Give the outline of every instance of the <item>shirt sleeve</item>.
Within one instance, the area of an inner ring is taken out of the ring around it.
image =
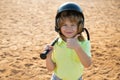
[[[89,57],[91,57],[91,45],[89,40],[85,40],[82,44],[82,46],[81,44],[82,48]]]

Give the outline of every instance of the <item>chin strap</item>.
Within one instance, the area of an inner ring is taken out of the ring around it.
[[[85,28],[82,29],[85,30],[87,35],[88,40],[90,40],[90,38],[88,30]]]

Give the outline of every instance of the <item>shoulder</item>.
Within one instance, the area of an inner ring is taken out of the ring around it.
[[[90,40],[86,40],[82,41],[79,41],[79,43],[84,44],[90,44]]]
[[[83,41],[79,41],[80,46],[84,48],[90,48],[91,46],[91,45],[89,40],[85,40]]]

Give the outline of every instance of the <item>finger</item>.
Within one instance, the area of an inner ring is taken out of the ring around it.
[[[69,39],[66,39],[66,43],[68,44],[69,43]]]
[[[47,44],[44,48],[44,50],[48,50],[48,46]]]
[[[67,37],[66,42],[70,42],[73,38],[68,38]]]
[[[51,50],[53,48],[49,45],[46,45],[45,50]]]

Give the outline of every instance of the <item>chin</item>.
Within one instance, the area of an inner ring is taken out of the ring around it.
[[[73,36],[68,36],[65,38],[73,38]]]
[[[67,38],[72,38],[76,35],[71,34],[71,35],[66,34],[68,35],[63,35]]]

